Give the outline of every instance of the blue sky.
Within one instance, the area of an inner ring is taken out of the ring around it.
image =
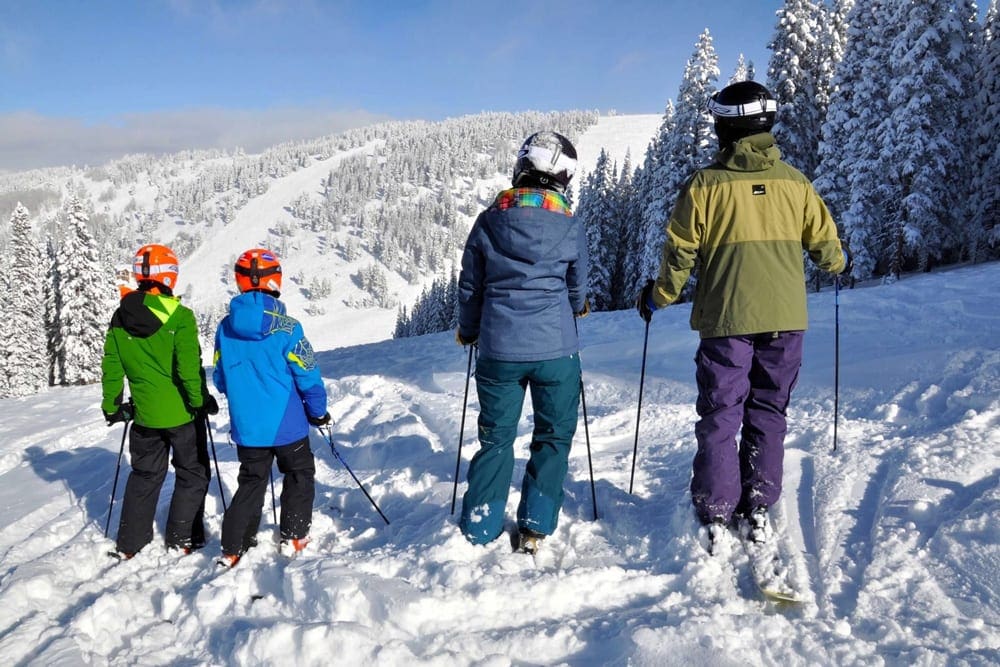
[[[677,91],[683,68],[702,30],[709,28],[720,59],[721,79],[727,79],[741,52],[756,65],[758,80],[764,80],[779,0],[648,1],[632,0],[467,1],[179,0],[3,0],[0,7],[0,170],[102,162],[130,151],[170,152],[187,148],[235,147],[256,150],[286,140],[313,137],[385,119],[439,119],[484,111],[595,109],[625,113],[660,113]]]

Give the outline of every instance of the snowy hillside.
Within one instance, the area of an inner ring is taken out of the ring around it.
[[[104,554],[112,543],[102,536],[122,430],[103,425],[97,387],[55,388],[32,398],[0,400],[0,636],[0,661],[5,664],[428,665],[570,664],[575,665],[993,665],[1000,650],[1000,313],[996,298],[1000,262],[911,277],[889,286],[867,286],[840,293],[841,375],[839,448],[833,453],[834,292],[811,294],[805,361],[790,412],[785,490],[777,518],[794,551],[791,564],[807,598],[800,607],[780,607],[759,599],[741,549],[709,558],[697,540],[687,487],[693,450],[695,334],[687,329],[688,306],[674,306],[656,314],[650,332],[634,494],[628,493],[644,326],[634,312],[597,313],[579,322],[599,520],[593,522],[584,428],[578,429],[560,526],[535,559],[512,552],[505,539],[480,548],[466,544],[450,511],[467,357],[449,333],[335,349],[319,345],[339,450],[392,523],[386,526],[316,433],[312,440],[318,462],[313,544],[298,560],[285,560],[270,541],[275,529],[267,499],[261,543],[231,572],[216,568],[222,508],[215,478],[207,502],[209,541],[204,551],[180,559],[165,552],[159,540],[173,477],[169,476],[157,513],[158,539],[131,561],[115,565]],[[226,498],[234,493],[237,465],[224,406],[212,424]],[[471,388],[459,493],[475,443],[475,388]],[[531,415],[522,420],[516,480],[523,471]],[[519,481],[514,481],[509,518],[518,499]]]

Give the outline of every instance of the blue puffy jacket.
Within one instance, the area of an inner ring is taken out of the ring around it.
[[[493,204],[479,215],[466,242],[459,281],[459,333],[466,340],[478,337],[480,355],[489,359],[519,362],[542,361],[571,355],[578,351],[578,341],[574,324],[575,313],[583,311],[588,280],[588,257],[585,230],[579,220],[573,217],[563,195],[545,190],[519,188],[501,192]]]
[[[309,426],[307,416],[322,417],[327,411],[327,395],[316,361],[314,352],[298,321],[286,315],[285,306],[278,299],[259,291],[248,291],[231,300],[228,313],[216,330],[213,381],[218,390],[228,397],[232,439],[241,446],[266,447],[286,445],[308,436]]]

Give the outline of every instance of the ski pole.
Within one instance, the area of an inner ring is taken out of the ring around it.
[[[454,479],[453,494],[451,506],[451,514],[454,514],[457,494],[457,490],[461,458],[461,453],[463,441],[470,380],[474,345],[470,345],[469,349],[466,380],[460,429],[458,449]]]
[[[374,500],[369,494],[340,454],[336,448],[333,439],[331,427],[326,427],[325,431],[320,427],[320,432],[324,434],[334,456],[346,469],[362,491],[366,497],[388,526],[390,522],[380,509]]]
[[[839,301],[840,275],[834,275],[835,293],[835,359],[834,382],[834,413],[833,436],[833,451],[837,452],[838,434],[839,408],[839,340],[840,336],[839,323]]]
[[[592,462],[588,421],[582,367],[581,363],[580,372],[580,393],[583,415],[589,472],[592,497],[593,515],[593,520],[597,521],[598,517],[596,494]],[[574,317],[574,326],[579,340],[579,334],[576,320]]]
[[[272,498],[272,508],[273,518],[275,525],[278,525],[278,520],[276,506],[276,499],[274,487],[273,464],[269,469],[270,482],[270,486]]]
[[[646,319],[643,350],[642,357],[640,381],[638,396],[637,419],[633,453],[633,457],[629,488],[629,494],[632,494],[637,454],[639,427],[641,419],[641,409],[643,389],[647,355],[647,351],[650,321]]]
[[[209,419],[206,415],[205,420],[206,431],[211,448],[213,458],[216,470],[216,475],[220,493],[220,497],[224,511],[227,511],[227,507],[224,495],[224,490],[221,478],[221,476],[212,434],[212,427]]]
[[[124,446],[129,429],[131,420],[125,420],[124,427],[116,467],[116,472],[114,478],[105,530],[104,537],[108,536],[113,506],[119,477],[121,460],[123,456]]]

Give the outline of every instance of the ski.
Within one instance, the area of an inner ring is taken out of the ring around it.
[[[751,576],[760,594],[767,600],[788,604],[798,604],[803,602],[803,596],[790,581],[790,567],[786,559],[782,556],[776,535],[772,534],[768,542],[755,542],[741,530],[741,537],[749,562]]]

